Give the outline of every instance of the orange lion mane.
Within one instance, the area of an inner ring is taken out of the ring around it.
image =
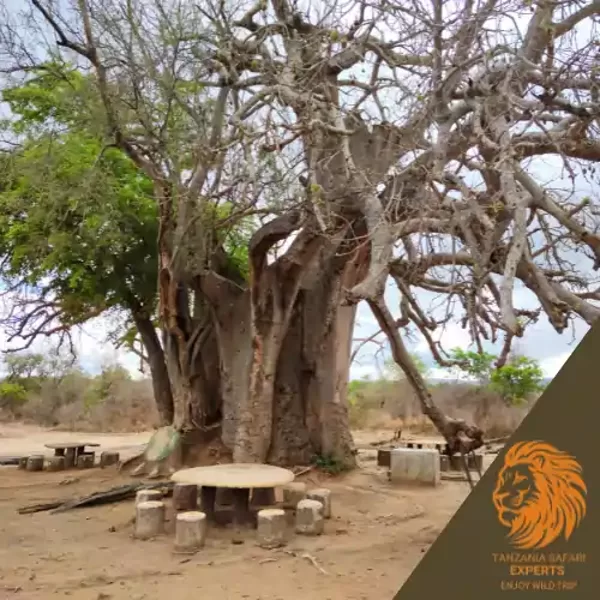
[[[582,477],[582,468],[575,458],[547,443],[539,441],[526,441],[517,443],[510,448],[505,457],[503,466],[498,475],[496,487],[493,493],[493,501],[501,521],[509,527],[508,538],[515,547],[521,549],[538,549],[546,547],[562,535],[567,541],[586,514],[586,499],[587,489]],[[530,496],[517,508],[509,507],[502,501],[505,495],[501,493],[514,467],[526,470],[532,483]],[[508,509],[514,518],[506,524],[502,516]]]

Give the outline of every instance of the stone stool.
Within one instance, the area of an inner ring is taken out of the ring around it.
[[[120,456],[118,452],[110,451],[103,451],[100,456],[100,467],[103,468],[117,464],[120,460]]]
[[[296,517],[295,528],[297,533],[307,535],[321,535],[324,530],[323,504],[317,500],[305,499],[299,502],[296,508]]]
[[[267,549],[271,549],[283,546],[286,542],[286,529],[287,523],[285,510],[269,508],[258,511],[257,516],[257,542],[260,547]]]
[[[307,487],[305,483],[301,482],[293,482],[283,487],[283,507],[289,509],[295,509],[300,501],[306,498]]]
[[[180,512],[176,517],[174,550],[178,553],[193,554],[202,548],[205,543],[207,527],[207,521],[205,513],[198,511],[188,511],[184,512]]]
[[[321,488],[315,489],[307,493],[307,499],[315,500],[322,503],[323,507],[323,515],[325,519],[330,519],[332,514],[331,507],[331,491],[326,488]]]
[[[136,516],[134,537],[141,540],[147,540],[163,533],[165,522],[165,504],[160,501],[145,501],[137,504],[136,509]]]
[[[158,490],[143,489],[136,492],[136,507],[140,503],[144,502],[153,501],[161,501],[163,496],[162,492]]]
[[[78,469],[88,469],[94,467],[95,458],[95,454],[82,454],[77,457],[77,465],[76,465]]]
[[[65,469],[65,456],[52,456],[47,458],[46,467],[48,471],[61,471]]]
[[[26,470],[31,472],[36,471],[42,471],[44,466],[44,455],[33,455],[27,458]]]

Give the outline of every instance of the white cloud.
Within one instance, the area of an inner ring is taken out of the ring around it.
[[[564,365],[571,355],[572,351],[568,352],[565,352],[545,359],[540,362],[540,366],[544,372],[546,377],[554,377],[560,370]],[[571,349],[574,350],[575,346]]]

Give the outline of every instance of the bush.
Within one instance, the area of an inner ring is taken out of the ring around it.
[[[498,392],[507,403],[518,404],[523,402],[529,397],[535,393],[543,390],[543,373],[537,362],[529,358],[522,356],[514,358],[507,364],[500,368],[493,371],[490,379],[490,387]]]
[[[543,372],[536,360],[523,356],[512,356],[507,363],[499,367],[495,367],[498,357],[490,353],[466,351],[456,347],[452,352],[452,359],[462,363],[457,369],[478,381],[480,385],[488,388],[498,393],[507,404],[520,404],[531,398],[531,396],[543,390]]]
[[[0,384],[0,411],[4,419],[20,419],[43,426],[84,431],[121,431],[146,430],[154,427],[158,420],[150,381],[134,381],[126,370],[120,366],[107,365],[98,376],[88,376],[72,366],[69,361],[59,360],[55,357],[48,358],[38,355],[12,355],[5,362],[6,377]]]
[[[455,370],[469,376],[473,381],[441,383],[429,386],[434,402],[445,413],[455,418],[462,418],[481,427],[488,437],[496,437],[513,434],[535,401],[538,393],[542,390],[543,372],[535,360],[520,356],[513,357],[502,367],[496,368],[497,357],[490,353],[483,353],[454,349],[451,357],[462,364]],[[407,381],[402,376],[389,379],[385,377],[376,381],[350,381],[348,388],[350,426],[355,429],[408,429],[414,432],[434,433],[435,429],[429,420],[423,416],[418,399]],[[423,361],[416,360],[419,369],[426,377],[426,372]],[[394,368],[387,365],[386,375],[399,373]]]
[[[18,413],[20,409],[27,401],[27,391],[23,385],[17,382],[6,380],[0,383],[0,408],[13,413]]]

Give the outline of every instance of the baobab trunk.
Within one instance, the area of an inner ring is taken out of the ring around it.
[[[317,455],[327,455],[348,468],[355,464],[352,440],[348,425],[346,398],[350,351],[355,309],[349,306],[340,306],[348,259],[335,262],[335,245],[321,252],[301,284],[295,288],[290,285],[290,271],[284,271],[286,278],[264,278],[260,292],[264,306],[273,312],[257,321],[250,291],[214,274],[206,281],[205,291],[211,298],[214,347],[197,359],[211,362],[213,369],[204,369],[204,387],[189,388],[190,414],[221,414],[221,441],[231,452],[236,462],[267,462],[283,465],[307,464]],[[263,378],[252,379],[259,358]],[[167,345],[175,362],[178,344]],[[188,429],[198,428],[193,419],[186,417]],[[280,301],[278,311],[269,303]],[[211,373],[215,382],[206,386]],[[199,374],[201,365],[195,364],[194,371]],[[175,363],[171,371],[180,376]],[[257,333],[262,346],[257,348]]]
[[[348,419],[347,393],[352,337],[355,320],[355,307],[342,305],[343,290],[358,279],[361,256],[338,255],[339,244],[332,244],[323,249],[311,271],[305,278],[295,306],[294,314],[283,345],[278,364],[273,411],[273,432],[269,454],[270,462],[281,464],[306,464],[316,456],[326,456],[349,469],[356,465]]]

